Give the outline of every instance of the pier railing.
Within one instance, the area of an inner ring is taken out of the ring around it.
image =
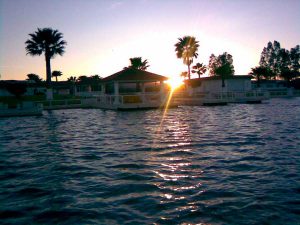
[[[255,99],[260,98],[260,99],[264,98],[268,98],[268,93],[266,92],[258,91],[255,90],[251,91],[245,91],[227,92],[200,92],[196,93],[193,97],[201,98],[205,99],[214,100],[223,100],[232,101],[238,99]]]
[[[107,106],[117,106],[115,105],[121,106],[132,105],[132,106],[141,104],[158,105],[161,103],[161,97],[160,93],[146,93],[144,94],[140,93],[135,94],[131,94],[111,95],[95,95],[83,98],[77,99],[54,100],[41,101],[38,103],[42,103],[45,109],[58,109],[79,108],[98,107]]]
[[[224,103],[245,102],[252,102],[264,100],[269,98],[269,94],[270,93],[257,90],[253,90],[249,91],[245,91],[227,92],[199,92],[195,93],[194,92],[192,96],[187,96],[184,94],[180,96],[181,95],[176,95],[176,99],[179,104],[182,102],[197,102],[197,104],[206,103]]]

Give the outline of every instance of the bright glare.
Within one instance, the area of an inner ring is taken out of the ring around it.
[[[173,78],[168,78],[170,79],[166,82],[171,86],[172,90],[174,90],[179,87],[183,84],[183,80],[179,77],[171,77]]]

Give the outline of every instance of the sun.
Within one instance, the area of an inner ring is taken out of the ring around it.
[[[167,85],[168,83],[173,91],[174,90],[179,87],[183,84],[183,80],[179,77],[171,77],[173,78],[169,78],[167,81]]]

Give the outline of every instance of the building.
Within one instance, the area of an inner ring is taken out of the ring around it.
[[[181,97],[177,98],[178,104],[189,105],[214,105],[232,103],[242,103],[246,102],[251,103],[261,102],[262,100],[267,99],[267,95],[263,92],[252,89],[252,85],[251,82],[252,76],[246,75],[235,75],[224,79],[224,86],[221,76],[215,76],[199,78],[188,80],[185,81],[186,91]]]
[[[199,78],[188,80],[185,81],[189,95],[194,95],[198,93],[219,92],[240,92],[251,91],[252,87],[251,82],[252,76],[246,75],[235,75],[225,79],[224,82],[225,86],[223,88],[222,85],[222,80],[220,76],[214,76]]]
[[[101,80],[101,92],[99,95],[95,95],[96,99],[94,103],[91,103],[93,107],[113,109],[127,109],[150,108],[157,108],[163,105],[165,101],[167,94],[167,90],[164,82],[169,78],[163,76],[146,71],[136,69],[126,68]]]

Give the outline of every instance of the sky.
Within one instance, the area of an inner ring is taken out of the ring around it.
[[[63,56],[56,56],[51,62],[52,70],[60,70],[64,74],[58,80],[66,80],[69,76],[92,75],[97,74],[103,78],[123,69],[124,67],[129,65],[129,58],[136,57],[141,57],[148,60],[150,66],[147,71],[170,77],[178,76],[182,71],[187,71],[187,67],[176,57],[174,45],[180,37],[187,35],[194,36],[200,45],[198,52],[199,56],[193,61],[208,64],[209,57],[212,53],[218,55],[227,52],[233,56],[235,74],[241,75],[249,73],[251,68],[258,65],[261,52],[268,42],[276,40],[280,42],[282,47],[289,49],[300,43],[300,0],[152,0],[0,0],[0,72],[2,80],[23,80],[27,78],[27,74],[34,73],[45,79],[46,75],[45,57],[41,56],[34,57],[26,55],[25,42],[29,37],[28,33],[33,33],[39,28],[51,27],[60,31],[67,42],[66,51]]]

